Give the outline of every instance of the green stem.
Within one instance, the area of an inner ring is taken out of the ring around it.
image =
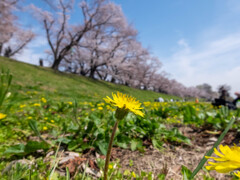
[[[190,179],[194,179],[193,178],[203,166],[207,160],[205,157],[206,156],[211,156],[212,152],[213,154],[214,148],[215,148],[220,144],[222,140],[229,130],[235,121],[236,119],[237,118],[233,117],[232,118],[228,125],[222,133],[211,149],[205,154],[198,165],[193,172],[190,177]],[[237,116],[238,118],[239,114],[240,110],[239,112],[238,110]]]
[[[108,169],[110,158],[112,147],[113,142],[114,138],[117,128],[119,121],[118,119],[117,119],[113,128],[112,134],[109,142],[108,149],[105,162],[104,175],[104,180],[107,180],[107,175]]]

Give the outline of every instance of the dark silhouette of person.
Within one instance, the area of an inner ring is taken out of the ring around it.
[[[43,61],[40,57],[39,62],[39,64],[42,68],[43,64]]]
[[[218,100],[217,100],[219,105],[226,105],[226,100],[229,95],[228,91],[223,87],[222,86],[219,90],[220,96]]]

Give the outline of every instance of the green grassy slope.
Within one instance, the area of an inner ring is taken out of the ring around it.
[[[149,91],[136,89],[103,81],[95,80],[88,78],[76,75],[59,72],[55,72],[49,68],[36,66],[32,65],[9,59],[4,57],[0,57],[0,69],[9,69],[13,76],[13,80],[11,90],[13,92],[22,92],[33,91],[42,94],[43,96],[50,97],[54,99],[71,100],[75,99],[79,101],[95,101],[102,100],[103,97],[107,96],[111,96],[112,92],[120,91],[120,92],[132,95],[141,101],[152,101],[160,96],[168,99],[173,98],[175,99],[176,97]]]

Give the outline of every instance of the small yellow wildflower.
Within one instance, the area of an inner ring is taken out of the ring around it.
[[[27,105],[23,104],[18,107],[22,108],[27,107],[25,106]]]
[[[103,110],[103,107],[99,106],[98,108],[99,110]]]
[[[113,94],[112,92],[113,99],[112,99],[107,96],[107,98],[104,98],[105,101],[110,104],[117,107],[116,114],[117,119],[123,119],[123,118],[129,111],[134,113],[135,114],[143,117],[144,115],[145,114],[141,111],[139,110],[144,109],[141,107],[141,103],[135,99],[135,98],[119,92],[116,93],[118,94]]]
[[[42,106],[38,103],[34,103],[33,106],[38,107]]]
[[[32,119],[32,117],[30,116],[28,117],[26,118],[28,119]]]
[[[42,96],[41,100],[44,104],[45,103],[48,101],[43,97]]]
[[[94,107],[93,109],[92,107],[91,111],[95,111]]]
[[[74,104],[72,102],[68,102],[69,106],[70,105]]]
[[[143,102],[144,106],[149,107],[151,104],[151,102]]]
[[[43,128],[43,130],[47,130],[48,129],[45,125]]]
[[[0,113],[0,119],[4,119],[7,115],[2,113]]]
[[[44,120],[48,120],[48,117],[44,117]]]
[[[110,163],[109,168],[109,169],[113,169],[113,167]]]
[[[52,120],[51,119],[51,123],[54,123],[56,121]]]
[[[131,174],[133,178],[136,178],[136,175],[134,171],[131,173]]]
[[[233,174],[236,175],[240,180],[240,171],[238,171]]]
[[[97,104],[97,106],[104,106],[106,104],[102,103],[98,103],[100,104]]]
[[[220,151],[218,151],[215,147],[214,152],[218,157],[208,157],[206,156],[207,159],[211,158],[218,162],[208,162],[210,166],[206,166],[206,169],[209,170],[215,170],[220,173],[227,173],[229,172],[240,168],[240,155],[239,157],[240,151],[240,147],[239,147],[235,145],[232,147],[220,145],[219,148]]]

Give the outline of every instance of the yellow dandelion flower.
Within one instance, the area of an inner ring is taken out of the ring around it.
[[[56,121],[52,120],[51,119],[51,123],[54,123]]]
[[[107,98],[104,98],[105,101],[110,104],[117,107],[116,114],[117,119],[123,119],[123,118],[129,111],[134,113],[135,114],[143,117],[144,115],[145,114],[141,111],[139,110],[144,109],[141,107],[141,103],[135,99],[135,98],[119,92],[116,93],[118,94],[113,94],[112,92],[113,99],[112,99],[107,96]]]
[[[32,119],[32,117],[30,116],[28,117],[26,118],[28,119]]]
[[[23,104],[18,107],[22,108],[27,107],[25,106],[27,105]]]
[[[236,175],[240,180],[240,171],[238,171],[233,174]]]
[[[44,104],[45,103],[48,101],[43,97],[42,96],[41,100]]]
[[[99,106],[98,108],[99,110],[103,110],[103,107]]]
[[[240,147],[239,147],[235,145],[232,147],[220,145],[219,148],[220,151],[218,151],[215,147],[214,152],[218,157],[208,157],[206,156],[207,159],[211,158],[218,162],[208,162],[210,166],[206,166],[206,169],[209,170],[215,170],[220,173],[227,173],[236,169],[240,168],[240,155],[239,157],[240,151]]]
[[[4,119],[7,115],[2,113],[0,113],[0,119]]]
[[[136,178],[136,176],[135,172],[132,172],[131,174],[133,178]]]
[[[38,107],[42,106],[38,103],[34,103],[33,106]]]
[[[43,130],[47,130],[48,129],[45,125],[43,128]]]
[[[48,120],[48,117],[44,117],[44,120]]]
[[[73,103],[69,101],[68,104],[70,105],[74,104]]]
[[[143,102],[144,106],[149,107],[151,104],[151,102]]]
[[[110,163],[109,168],[109,169],[113,169],[113,167]]]

